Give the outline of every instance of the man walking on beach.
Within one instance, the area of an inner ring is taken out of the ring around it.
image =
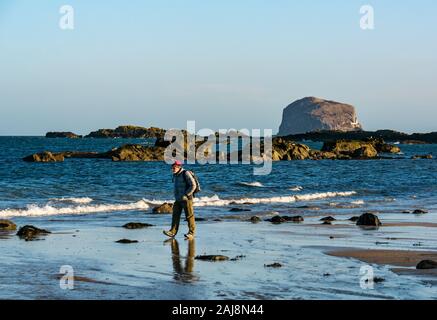
[[[188,224],[189,232],[184,235],[186,239],[190,240],[194,239],[195,229],[195,221],[193,205],[193,195],[196,190],[196,181],[190,172],[182,168],[182,162],[178,161],[175,161],[172,166],[173,179],[174,183],[174,191],[175,201],[173,206],[172,225],[170,231],[162,231],[165,235],[172,238],[175,237],[178,231],[182,210],[184,210]]]

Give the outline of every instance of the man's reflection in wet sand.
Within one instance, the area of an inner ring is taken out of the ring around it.
[[[194,266],[195,248],[195,240],[188,240],[188,251],[187,255],[185,259],[185,264],[183,267],[182,264],[178,241],[175,239],[169,239],[168,241],[171,245],[172,258],[174,273],[174,280],[182,282],[193,282],[199,279],[193,273]]]

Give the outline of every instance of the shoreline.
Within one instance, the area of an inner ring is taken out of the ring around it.
[[[33,288],[33,284],[51,288],[45,297],[51,298],[92,299],[96,298],[175,299],[187,294],[187,285],[203,293],[199,296],[195,290],[185,297],[189,299],[259,299],[290,299],[307,298],[336,299],[342,297],[346,299],[389,299],[417,297],[416,288],[407,289],[407,295],[398,296],[393,288],[406,283],[418,283],[425,276],[435,280],[436,270],[416,270],[412,268],[422,259],[437,260],[437,243],[431,234],[426,238],[414,228],[435,228],[434,223],[411,222],[407,225],[393,222],[391,227],[365,231],[347,220],[337,220],[334,225],[322,225],[319,220],[324,214],[306,216],[303,223],[283,223],[279,225],[264,221],[254,224],[244,220],[215,222],[210,220],[198,223],[198,233],[192,249],[189,241],[182,240],[186,222],[182,218],[180,231],[174,245],[162,235],[162,229],[166,227],[171,217],[167,215],[160,218],[152,215],[135,213],[107,214],[111,219],[95,216],[77,222],[68,215],[49,220],[38,218],[19,218],[19,224],[36,223],[37,227],[46,228],[53,232],[38,241],[25,242],[13,234],[0,240],[5,252],[3,265],[4,281],[16,284],[11,290],[20,292],[25,287]],[[386,280],[373,292],[364,292],[359,285],[359,271],[363,261],[374,265],[375,275]],[[77,289],[72,292],[59,291],[57,274],[60,265],[71,265],[76,269]],[[212,262],[192,260],[196,255],[226,255],[230,260],[222,262]],[[120,226],[131,221],[154,223],[153,227],[137,230],[126,230]],[[21,280],[18,276],[27,262],[34,265],[33,271]],[[125,238],[139,241],[132,244],[119,244],[115,241]],[[413,247],[417,241],[423,242],[425,248]],[[162,292],[149,291],[157,286],[162,287]],[[102,220],[99,224],[89,224],[89,220]],[[278,268],[265,267],[276,263],[282,266]],[[377,245],[377,241],[387,241],[387,245]],[[383,224],[386,216],[380,215]],[[30,293],[25,297],[35,297]]]

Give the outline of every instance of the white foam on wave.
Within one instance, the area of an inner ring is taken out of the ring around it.
[[[69,202],[79,204],[85,204],[90,203],[94,200],[93,199],[88,197],[84,197],[78,198],[71,197],[69,198],[58,198],[50,199],[51,201],[62,202]]]
[[[29,205],[22,209],[8,209],[0,211],[0,217],[32,216],[34,217],[41,216],[69,215],[80,214],[86,214],[107,212],[116,211],[141,210],[145,210],[151,208],[148,204],[143,201],[138,201],[138,202],[123,204],[110,204],[88,205],[84,205],[60,207],[56,207],[49,204],[41,206],[33,204]]]
[[[294,191],[302,191],[303,189],[303,187],[301,186],[294,186],[296,187],[289,188],[289,190]]]
[[[42,205],[32,204],[20,209],[10,209],[0,210],[0,217],[4,218],[8,217],[25,216],[47,216],[64,215],[87,214],[119,211],[146,210],[153,206],[162,204],[165,202],[173,202],[170,200],[166,201],[160,200],[153,200],[143,199],[137,202],[122,204],[106,204],[84,205],[57,207],[50,204]],[[218,206],[225,206],[239,204],[257,204],[280,203],[290,203],[300,201],[307,201],[319,199],[338,197],[345,197],[354,195],[357,192],[351,191],[345,192],[329,192],[297,195],[262,198],[220,199],[218,195],[195,198],[193,205],[197,207]]]
[[[358,205],[363,205],[365,202],[362,200],[358,200],[356,201],[352,201],[351,204]]]
[[[210,197],[202,197],[194,199],[194,206],[200,207],[205,206],[226,206],[236,204],[254,204],[277,203],[290,203],[300,201],[305,201],[328,198],[337,197],[345,197],[354,195],[357,192],[353,191],[349,191],[347,192],[332,192],[318,193],[299,195],[283,196],[264,198],[251,198],[229,199],[220,199],[217,195]]]
[[[264,187],[264,185],[262,183],[258,182],[254,181],[256,182],[239,182],[238,184],[245,186],[252,187]]]

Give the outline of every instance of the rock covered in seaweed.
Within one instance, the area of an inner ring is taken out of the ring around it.
[[[42,229],[40,229],[34,226],[30,225],[26,225],[26,226],[20,228],[18,232],[17,231],[17,236],[21,239],[23,239],[27,241],[31,241],[36,239],[41,236],[43,236],[51,233],[52,232]]]

